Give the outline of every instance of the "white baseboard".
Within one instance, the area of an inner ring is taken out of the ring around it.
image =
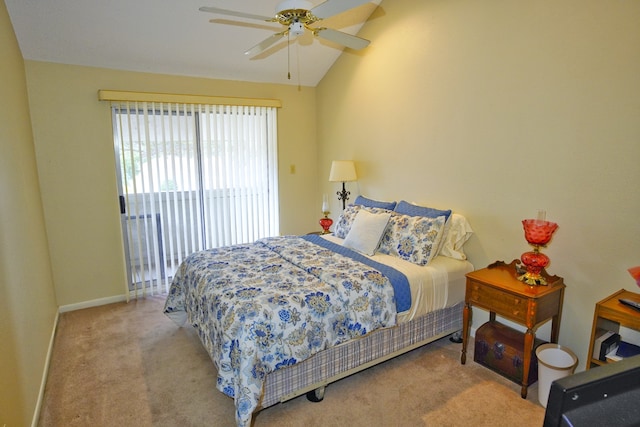
[[[127,301],[127,296],[123,294],[110,297],[103,298],[82,302],[73,304],[65,305],[59,307],[59,312],[61,313],[78,310],[86,308],[94,307],[114,303]]]
[[[48,376],[50,361],[52,354],[59,316],[59,312],[56,312],[52,329],[48,348],[44,366],[38,398],[35,409],[31,425],[33,427],[37,426],[41,410],[45,389],[46,384]]]

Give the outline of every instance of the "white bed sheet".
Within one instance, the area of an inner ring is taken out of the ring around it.
[[[412,300],[410,309],[397,314],[397,323],[409,321],[417,317],[436,310],[450,307],[464,300],[466,280],[466,274],[474,270],[473,264],[465,260],[459,260],[443,256],[436,256],[428,266],[420,266],[389,255],[377,253],[369,258],[389,266],[405,274],[409,282]],[[338,244],[342,244],[345,240],[328,234],[321,237]]]

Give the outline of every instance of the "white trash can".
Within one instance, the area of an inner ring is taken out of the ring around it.
[[[538,398],[541,405],[546,408],[550,390],[551,383],[556,380],[569,375],[573,373],[578,363],[578,358],[571,350],[558,344],[549,343],[541,345],[536,348],[536,354],[538,361]]]

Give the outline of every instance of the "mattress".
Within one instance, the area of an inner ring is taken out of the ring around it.
[[[466,274],[473,271],[473,265],[465,260],[459,260],[443,256],[436,256],[428,266],[420,266],[393,256],[378,253],[368,258],[393,268],[404,274],[408,279],[411,291],[411,308],[397,314],[397,323],[406,322],[431,312],[441,309],[451,307],[463,301],[465,292]],[[342,244],[342,239],[329,234],[322,237],[336,244]]]

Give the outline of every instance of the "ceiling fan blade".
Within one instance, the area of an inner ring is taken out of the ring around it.
[[[369,2],[369,0],[328,0],[315,7],[309,11],[315,16],[321,19],[325,19],[331,16],[336,15],[345,11],[356,7]]]
[[[245,52],[245,55],[252,56],[256,55],[267,49],[269,47],[277,42],[281,38],[286,34],[286,30],[282,32],[276,33],[259,43]]]
[[[207,12],[238,17],[266,21],[274,21],[274,17],[268,17],[257,15],[241,12],[229,10],[213,7],[200,7],[199,10],[203,12]]]
[[[370,41],[350,34],[328,28],[320,28],[314,31],[314,35],[342,45],[351,49],[358,50],[363,48],[369,45]]]
[[[244,21],[231,20],[215,18],[209,20],[210,23],[228,25],[238,26],[240,27],[257,29],[266,30],[274,32],[279,30],[280,28],[263,24],[255,23],[251,22],[251,23]]]

